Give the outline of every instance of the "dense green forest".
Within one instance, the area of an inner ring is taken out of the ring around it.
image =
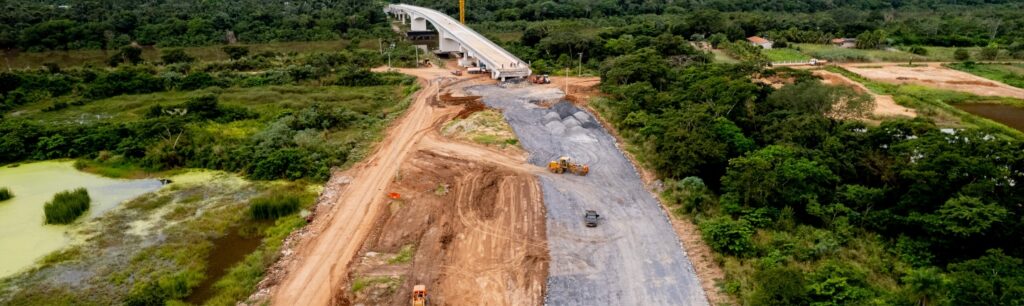
[[[694,35],[707,36],[717,33],[725,34],[730,41],[753,35],[761,35],[793,42],[824,42],[833,37],[855,37],[866,32],[883,29],[896,45],[983,46],[993,43],[1007,46],[1016,42],[1024,44],[1024,13],[1022,3],[1013,1],[936,1],[926,0],[904,1],[817,1],[805,0],[759,1],[726,0],[708,1],[568,1],[475,1],[467,6],[467,20],[485,27],[497,26],[526,30],[532,21],[560,19],[580,19],[591,20],[601,26],[621,26],[653,21],[672,29],[673,33],[689,38]],[[421,5],[434,7],[453,15],[457,15],[457,2],[411,1]],[[662,19],[650,15],[662,15]]]
[[[601,65],[602,89],[611,96],[594,104],[619,131],[642,162],[667,181],[664,196],[678,214],[691,217],[699,226],[705,241],[718,253],[727,277],[721,287],[744,305],[1012,305],[1024,303],[1024,250],[1020,243],[1024,233],[1024,189],[1017,185],[1024,180],[1024,141],[994,129],[941,129],[928,119],[887,120],[877,126],[837,119],[860,115],[871,108],[871,100],[849,89],[827,85],[805,71],[783,69],[765,70],[756,62],[724,64],[705,61],[706,54],[684,47],[666,55],[659,47],[650,47],[607,58]],[[751,77],[772,75],[792,80],[792,84],[777,89],[751,81]]]
[[[230,31],[239,42],[304,41],[387,36],[389,29],[383,25],[386,18],[380,6],[354,0],[334,1],[278,1],[256,0],[228,1],[162,1],[158,0],[136,1],[101,0],[73,1],[35,1],[1,0],[0,8],[0,49],[17,48],[24,50],[116,49],[133,42],[143,45],[174,46],[193,46],[228,43]]]

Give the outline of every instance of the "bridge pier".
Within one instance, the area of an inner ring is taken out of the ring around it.
[[[427,30],[426,23],[427,23],[426,19],[417,17],[413,17],[411,26],[411,30],[414,31],[425,31]]]

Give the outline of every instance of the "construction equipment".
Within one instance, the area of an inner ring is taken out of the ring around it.
[[[544,75],[542,76],[529,76],[529,81],[530,83],[539,84],[551,84],[551,78],[548,78],[548,75]]]
[[[581,176],[586,176],[589,172],[589,166],[584,164],[572,163],[569,158],[564,156],[555,161],[551,161],[548,166],[548,167],[551,172],[559,174],[563,173],[568,172]]]
[[[597,211],[591,210],[586,210],[586,211],[584,215],[584,219],[586,227],[595,227],[597,226],[600,215],[595,212]]]
[[[425,285],[415,285],[413,289],[412,298],[412,306],[429,306],[429,300],[426,289]]]
[[[463,74],[461,70],[452,70],[451,73],[452,74],[456,76],[462,76]]]

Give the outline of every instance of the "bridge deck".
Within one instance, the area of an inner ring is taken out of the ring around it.
[[[444,31],[452,35],[463,47],[476,53],[479,58],[487,64],[489,69],[498,71],[497,77],[524,77],[530,75],[530,70],[528,64],[475,31],[447,15],[432,9],[402,4],[393,4],[388,7],[391,12],[397,12],[414,13],[426,19],[440,31]]]

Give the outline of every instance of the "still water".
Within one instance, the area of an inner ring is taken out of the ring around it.
[[[971,103],[955,104],[955,107],[973,114],[993,120],[1020,131],[1024,131],[1024,108],[1009,105],[995,104]]]
[[[16,273],[30,266],[40,258],[69,244],[74,239],[67,232],[81,221],[98,216],[125,201],[160,188],[161,183],[155,179],[128,180],[107,178],[79,171],[74,168],[72,161],[48,161],[23,164],[16,167],[0,167],[0,187],[8,187],[15,197],[0,203],[0,277],[5,277]],[[85,186],[92,200],[90,210],[72,225],[45,225],[43,206],[58,192]]]

